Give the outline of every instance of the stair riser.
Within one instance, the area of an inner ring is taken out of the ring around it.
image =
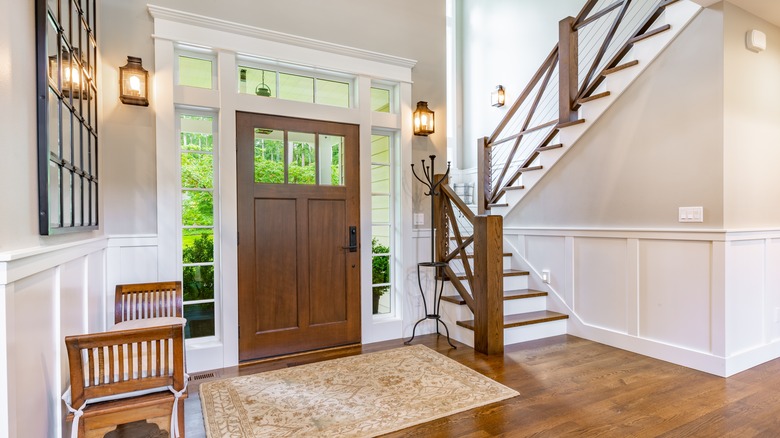
[[[503,290],[507,291],[511,290],[528,289],[528,278],[527,274],[522,276],[512,276],[503,278]],[[450,282],[446,282],[445,287],[444,295],[454,295],[458,293],[454,288]],[[467,281],[465,280],[461,280],[466,289],[470,292],[470,288]]]
[[[463,264],[459,257],[450,261],[450,265],[454,272],[464,272]],[[508,270],[512,268],[511,263],[512,257],[503,257],[503,269]],[[474,259],[469,257],[469,265],[473,268]]]
[[[530,312],[547,310],[547,297],[541,297],[525,298],[521,299],[505,300],[504,303],[504,315],[511,315]]]
[[[567,334],[567,320],[560,320],[528,325],[509,328],[504,330],[504,345],[509,345],[554,336]]]

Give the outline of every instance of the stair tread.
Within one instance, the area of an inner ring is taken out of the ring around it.
[[[504,329],[509,328],[535,324],[559,320],[568,319],[569,316],[561,313],[544,310],[504,316]],[[474,328],[474,320],[469,320],[465,321],[457,321],[457,325],[473,330]]]
[[[604,70],[603,75],[605,76],[622,70],[636,65],[640,62],[637,60],[633,60],[609,69]]]
[[[541,166],[535,166],[518,169],[518,172],[523,172],[539,170],[543,169],[543,166],[539,165]]]
[[[511,300],[547,296],[547,292],[529,289],[522,289],[518,290],[504,291],[504,300]],[[443,295],[441,300],[460,305],[465,305],[465,300],[459,295]]]
[[[564,147],[563,146],[563,144],[559,143],[558,144],[554,144],[545,146],[541,146],[536,149],[538,151],[544,151],[551,150]]]
[[[605,97],[609,96],[611,94],[610,91],[603,91],[605,92],[594,94],[592,95],[578,100],[577,103],[580,104],[586,103],[592,101]]]
[[[671,28],[670,24],[666,24],[659,27],[632,38],[626,43],[630,45],[648,38],[670,29]]]
[[[503,273],[503,277],[521,276],[525,276],[529,275],[529,272],[520,270],[508,269],[510,270],[504,270]],[[466,279],[466,277],[465,273],[457,273],[457,278],[463,280],[461,279]]]
[[[525,186],[523,185],[519,185],[521,186],[508,186],[503,189],[504,191],[521,190],[525,189]]]
[[[497,207],[508,207],[509,204],[507,203],[490,203],[492,204],[488,204],[488,208]]]
[[[556,129],[559,129],[575,125],[584,123],[586,119],[577,119],[577,120],[560,123],[556,125]]]
[[[506,257],[511,257],[512,255],[512,253],[510,252],[505,252],[501,254],[503,255],[501,256]],[[474,258],[474,254],[467,254],[467,258]],[[456,257],[457,260],[460,257]]]

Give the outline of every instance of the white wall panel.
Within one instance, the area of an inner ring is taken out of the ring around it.
[[[639,273],[639,314],[640,336],[646,338],[701,351],[710,351],[710,275],[711,243],[703,242],[654,240],[640,242]]]
[[[627,261],[626,254],[627,244],[626,239],[580,238],[575,238],[574,247],[573,286],[574,309],[585,323],[621,332],[627,332],[626,296],[627,270]]]
[[[104,308],[104,304],[106,300],[106,268],[105,264],[106,260],[106,250],[92,253],[87,256],[87,315],[100,315]],[[106,327],[105,318],[93,317],[89,317],[87,323],[86,332],[94,332],[105,331]]]
[[[737,352],[758,346],[764,341],[764,289],[765,239],[744,241],[729,242],[726,248],[726,295],[725,299],[726,319],[726,355],[729,356]]]
[[[64,343],[64,336],[81,334],[87,332],[87,304],[86,295],[87,285],[86,281],[87,257],[80,257],[62,265],[58,268],[59,278],[59,300],[63,304],[59,306],[60,335],[57,340],[60,348],[60,360],[62,365],[60,369],[61,383],[60,392],[64,392],[68,385],[69,373],[67,354]]]
[[[15,374],[9,383],[15,387],[16,398],[15,402],[17,430],[25,436],[34,437],[57,437],[60,432],[60,411],[59,394],[60,358],[58,349],[59,333],[59,314],[57,292],[57,269],[51,269],[14,282],[14,308],[9,310],[15,313],[14,339],[9,344],[9,358],[15,362]]]
[[[765,274],[765,319],[767,326],[767,333],[768,341],[775,341],[780,340],[780,268],[780,239],[768,239],[766,245],[766,255],[764,268]]]
[[[564,258],[565,246],[565,238],[558,236],[528,236],[525,240],[525,257],[540,273],[544,270],[550,270],[551,286],[558,291],[565,291],[565,262]]]

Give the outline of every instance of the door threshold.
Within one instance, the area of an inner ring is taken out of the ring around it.
[[[280,360],[286,360],[292,358],[324,353],[336,352],[337,351],[363,347],[361,343],[355,343],[321,349],[305,351],[296,353],[292,353],[283,355],[256,359],[252,359],[239,363],[239,368],[246,366],[260,364]]]

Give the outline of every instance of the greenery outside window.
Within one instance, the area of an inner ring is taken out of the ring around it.
[[[181,235],[182,274],[184,298],[184,316],[188,321],[185,336],[189,338],[197,338],[215,335],[215,297],[216,293],[215,270],[215,241],[215,192],[215,152],[215,116],[190,113],[182,113],[178,116],[180,141]]]
[[[389,134],[373,134],[372,138],[371,151],[371,163],[372,255],[372,311],[374,315],[383,314],[393,313],[394,294],[392,264],[394,251],[393,238],[394,221],[393,209],[392,152],[393,136]]]

